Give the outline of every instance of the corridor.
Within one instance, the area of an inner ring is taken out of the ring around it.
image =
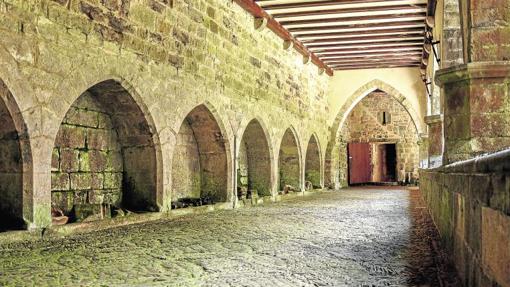
[[[409,191],[398,187],[376,188],[345,189],[331,192],[324,192],[257,207],[223,211],[127,226],[55,240],[0,246],[0,286],[441,286],[456,286],[456,281],[437,241],[437,235],[418,191]]]

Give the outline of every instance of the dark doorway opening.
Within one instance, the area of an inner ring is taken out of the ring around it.
[[[396,166],[397,168],[397,159],[396,144],[379,144],[377,148],[378,157],[376,161],[377,163],[375,167],[374,175],[374,181],[382,183],[391,182],[397,182]]]

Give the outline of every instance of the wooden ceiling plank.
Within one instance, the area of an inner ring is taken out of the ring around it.
[[[280,21],[286,18],[307,17],[316,16],[325,17],[323,16],[336,17],[347,17],[342,15],[357,13],[358,14],[382,13],[387,14],[401,14],[422,13],[426,12],[426,5],[412,6],[414,5],[400,5],[402,6],[384,7],[355,8],[344,9],[324,10],[315,10],[303,12],[286,13],[276,14],[271,14],[276,20]]]
[[[396,36],[405,35],[415,35],[417,34],[422,35],[426,34],[423,28],[408,28],[406,29],[392,29],[376,31],[371,31],[347,32],[322,33],[310,35],[299,35],[295,36],[299,41],[306,42],[316,40],[343,39],[348,38],[365,38],[372,37],[385,36],[398,35]]]
[[[426,4],[426,0],[416,1],[389,0],[361,0],[339,1],[338,0],[332,1],[304,1],[296,2],[285,4],[272,4],[268,1],[261,1],[257,1],[257,3],[267,11],[270,12],[287,9],[293,9],[300,8],[298,9],[309,8],[315,9],[319,7],[323,8],[329,6],[336,6],[348,4],[352,5],[353,4],[364,5],[362,4],[376,3],[374,4],[385,2],[386,5],[391,5],[390,2],[399,3],[406,2],[418,4]]]
[[[323,19],[303,20],[281,21],[278,22],[285,27],[289,28],[293,28],[295,26],[309,26],[318,25],[314,27],[317,27],[334,24],[342,26],[349,25],[346,23],[357,23],[362,22],[383,23],[388,22],[390,23],[401,22],[409,20],[419,20],[424,21],[426,14],[424,13],[414,13],[410,14],[406,14],[402,15],[398,14],[378,15],[374,16],[347,17],[339,19]]]

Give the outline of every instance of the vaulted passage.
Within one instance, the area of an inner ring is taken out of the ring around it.
[[[23,161],[20,144],[20,139],[11,114],[8,109],[6,101],[10,96],[10,92],[4,83],[0,79],[0,230],[20,228],[24,225],[22,213],[23,203],[23,168],[22,161]]]
[[[301,182],[300,177],[301,172],[300,171],[301,167],[300,164],[299,151],[296,136],[293,131],[289,127],[286,131],[284,135],[280,146],[279,157],[279,190],[281,191],[288,190],[299,191]]]
[[[95,85],[83,93],[72,105],[63,120],[55,141],[52,162],[52,206],[77,219],[88,214],[101,212],[97,205],[101,204],[138,211],[157,211],[156,196],[156,156],[153,132],[140,108],[127,90],[114,80],[108,80]]]
[[[203,204],[217,202],[223,202],[228,200],[227,181],[227,161],[226,148],[222,132],[215,118],[205,105],[200,105],[192,110],[186,117],[181,126],[177,138],[177,143],[173,153],[172,172],[172,179],[173,201],[184,203]],[[175,206],[182,206],[176,202]]]
[[[269,196],[271,195],[271,169],[269,147],[267,138],[262,127],[258,121],[254,118],[248,125],[243,135],[241,143],[239,147],[237,180],[238,186],[238,197],[243,198],[250,197],[254,195]]]
[[[406,183],[415,182],[418,177],[419,152],[418,139],[415,124],[409,113],[395,98],[380,90],[376,90],[365,97],[356,105],[349,115],[341,131],[342,142],[347,143],[348,148],[342,145],[340,153],[343,162],[345,158],[345,173],[349,175],[349,184],[381,183],[396,182]]]
[[[319,147],[315,136],[312,136],[309,141],[306,154],[305,169],[305,181],[311,184],[311,186],[306,188],[321,188],[321,157]]]

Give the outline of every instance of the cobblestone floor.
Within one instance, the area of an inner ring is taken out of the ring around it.
[[[56,240],[1,246],[0,261],[0,286],[266,286],[440,286],[441,278],[454,278],[442,265],[441,257],[434,254],[434,231],[417,193],[396,189],[357,188],[335,192],[323,193],[269,205],[232,211],[224,211],[122,227]]]

